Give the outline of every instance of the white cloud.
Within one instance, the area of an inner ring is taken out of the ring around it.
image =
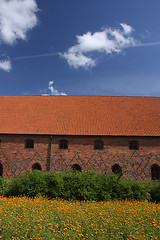
[[[134,30],[131,26],[124,23],[120,23],[122,29],[119,29],[105,28],[101,31],[93,33],[89,32],[86,33],[81,36],[76,36],[77,40],[77,44],[68,49],[68,51],[60,55],[67,60],[68,64],[74,68],[83,67],[87,68],[92,67],[96,65],[96,61],[90,57],[86,56],[86,54],[90,52],[91,53],[96,51],[99,52],[103,52],[107,54],[117,53],[121,52],[124,48],[137,45],[136,44],[136,40],[132,37],[130,36]]]
[[[9,60],[4,60],[0,61],[0,69],[4,70],[5,71],[10,72],[11,68],[12,68],[11,63]]]
[[[94,59],[88,57],[83,54],[69,51],[67,52],[68,53],[60,54],[63,58],[67,59],[69,65],[75,68],[82,67],[87,68],[95,66],[95,60],[92,60]]]
[[[133,32],[134,29],[129,25],[128,25],[124,23],[119,24],[121,25],[125,33],[125,34],[129,34]]]
[[[43,96],[52,95],[67,95],[67,94],[63,92],[59,92],[58,90],[53,87],[53,85],[54,81],[49,81],[48,88],[49,92],[48,94],[48,91],[44,91],[46,92],[42,94]]]
[[[36,13],[38,10],[38,8],[35,0],[0,0],[0,40],[4,42],[4,43],[11,44],[15,43],[16,40],[19,39],[25,40],[27,32],[37,25],[37,20]]]

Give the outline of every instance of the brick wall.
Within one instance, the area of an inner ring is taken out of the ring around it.
[[[35,162],[40,164],[43,171],[46,171],[47,165],[47,161],[49,153],[49,147],[50,141],[49,137],[43,136],[38,136],[16,135],[2,135],[0,136],[1,142],[1,146],[0,148],[1,152],[0,156],[0,160],[3,165],[3,176],[9,177],[18,175],[20,172],[25,171],[30,171],[32,170],[32,166]],[[25,148],[25,140],[27,139],[33,139],[34,141],[34,148]]]
[[[1,142],[0,151],[0,160],[3,167],[3,176],[8,177],[15,176],[24,171],[31,171],[33,163],[39,163],[43,171],[49,170],[52,171],[56,170],[69,171],[75,163],[81,167],[82,171],[93,169],[103,173],[107,167],[109,172],[112,172],[112,167],[115,163],[122,167],[123,174],[127,176],[138,180],[147,179],[151,179],[151,167],[154,163],[160,166],[160,137],[111,137],[69,136],[53,136],[51,141],[51,136],[25,135],[0,135]],[[95,140],[102,140],[104,144],[104,149],[94,149],[94,144]],[[132,141],[138,141],[139,145],[139,150],[133,150],[129,149],[129,143]],[[34,139],[34,148],[25,148],[25,139]],[[68,149],[59,149],[59,144],[60,140],[68,140]]]

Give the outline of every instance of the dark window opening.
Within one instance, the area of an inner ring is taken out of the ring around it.
[[[94,145],[94,149],[103,149],[104,148],[104,144],[103,141],[99,140],[96,140]]]
[[[3,166],[0,162],[0,176],[4,175],[3,174]]]
[[[151,176],[152,180],[155,180],[160,179],[160,166],[157,165],[157,164],[153,164],[155,165],[152,165],[151,170]]]
[[[32,165],[32,170],[42,170],[41,165],[38,163],[36,163]]]
[[[34,140],[30,139],[26,139],[28,140],[25,140],[25,148],[34,148]]]
[[[68,149],[68,141],[66,140],[60,140],[59,147],[59,149]]]
[[[79,164],[76,164],[72,165],[72,170],[76,171],[80,171],[81,173],[82,170]]]
[[[122,170],[122,169],[118,164],[114,164],[112,167],[112,172],[115,174],[122,176],[123,175]]]
[[[128,144],[130,144],[129,147],[130,149],[135,150],[139,150],[139,143],[136,141],[132,141]]]

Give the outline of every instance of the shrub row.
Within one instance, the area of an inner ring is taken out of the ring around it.
[[[86,200],[105,201],[111,199],[118,199],[151,200],[158,202],[160,201],[160,181],[156,181],[147,183],[139,183],[133,180],[122,177],[115,174],[100,174],[96,172],[90,171],[82,172],[66,172],[68,173],[60,172],[44,172],[35,170],[32,172],[28,172],[24,173],[18,177],[10,179],[0,178],[0,195],[7,196],[18,196],[25,195],[30,197],[34,197],[38,195],[44,196],[48,196],[49,198],[53,198],[57,197],[70,200]]]

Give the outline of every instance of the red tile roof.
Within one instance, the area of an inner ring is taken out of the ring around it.
[[[160,136],[160,97],[121,97],[99,96],[0,96],[0,134],[38,134],[61,135],[95,135],[140,136]]]

